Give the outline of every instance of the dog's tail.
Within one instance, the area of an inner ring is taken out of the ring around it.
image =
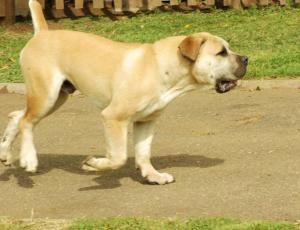
[[[39,33],[39,31],[46,30],[48,30],[48,27],[47,23],[43,14],[42,8],[40,4],[37,0],[29,0],[29,6],[32,19],[33,23],[34,29],[35,34]]]

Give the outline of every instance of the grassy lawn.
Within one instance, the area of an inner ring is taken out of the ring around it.
[[[216,10],[210,13],[205,13],[197,11],[191,13],[185,14],[178,12],[156,12],[148,14],[140,14],[135,17],[129,19],[125,17],[117,21],[112,21],[106,17],[101,17],[97,18],[87,17],[76,20],[64,19],[57,22],[49,21],[52,27],[95,33],[115,40],[127,42],[151,42],[168,36],[179,35],[185,35],[202,31],[207,31],[220,36],[229,41],[234,51],[250,56],[250,64],[247,78],[277,77],[293,77],[300,76],[300,9],[287,7],[283,8],[275,6],[263,9],[259,9],[253,8],[249,10],[239,11],[220,11]],[[23,82],[18,65],[18,56],[21,49],[32,36],[32,28],[30,22],[19,23],[12,27],[8,28],[0,27],[0,82]]]
[[[296,230],[300,228],[295,225],[291,224],[283,223],[259,222],[255,222],[235,220],[223,218],[196,219],[160,220],[144,219],[126,218],[113,218],[115,219],[93,220],[79,220],[74,223],[68,230],[84,230],[101,229],[106,230],[110,229],[147,230],[201,230]]]
[[[59,221],[56,223],[53,221],[49,222],[48,220],[29,223],[9,224],[0,225],[0,230],[28,230],[41,229],[45,230],[50,229],[87,230],[115,230],[113,229],[122,230],[300,230],[300,226],[289,223],[282,223],[255,221],[245,221],[223,218],[204,218],[198,219],[194,218],[186,219],[162,219],[158,220],[143,218],[109,218],[105,219],[83,219],[77,220],[70,224]],[[70,226],[68,227],[62,227],[64,226]]]

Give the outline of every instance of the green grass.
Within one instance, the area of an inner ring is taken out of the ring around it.
[[[26,224],[21,221],[19,224],[0,224],[0,230],[23,230],[46,229],[56,229],[79,230],[300,230],[300,226],[290,223],[284,222],[250,221],[243,221],[235,219],[223,218],[220,217],[216,218],[200,218],[178,219],[160,219],[138,218],[128,217],[130,218],[119,217],[117,218],[87,219],[82,219],[76,220],[69,224],[69,221],[66,222],[69,227],[62,227],[67,225],[60,220],[56,224],[52,221],[46,220],[44,223],[41,219],[35,223],[34,221]]]
[[[92,18],[94,17],[87,17],[76,20],[64,19],[57,22],[58,26],[62,28],[93,33],[101,35],[115,40],[127,42],[152,42],[164,37],[176,35],[187,35],[196,32],[207,31],[220,36],[229,41],[231,46],[234,51],[244,54],[250,57],[250,61],[247,78],[278,77],[293,77],[300,76],[300,9],[288,7],[283,8],[274,6],[269,8],[259,9],[253,8],[248,10],[238,11],[223,11],[215,10],[210,13],[201,13],[197,11],[191,13],[185,14],[178,12],[157,12],[146,14],[139,14],[135,17],[129,19],[125,17],[117,21],[112,21],[106,17]],[[0,27],[0,82],[23,82],[18,65],[18,56],[20,51],[32,35],[31,32],[12,32],[4,27]]]
[[[190,219],[180,219],[170,220],[166,219],[162,220],[145,219],[127,218],[111,218],[113,219],[91,220],[86,220],[86,219],[75,221],[71,227],[69,227],[69,230],[92,230],[96,229],[107,230],[115,229],[122,230],[296,230],[300,228],[292,224],[283,223],[261,222],[252,222],[228,219],[224,218]]]

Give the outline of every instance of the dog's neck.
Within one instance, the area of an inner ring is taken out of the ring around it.
[[[162,86],[164,87],[163,91],[177,90],[185,92],[196,88],[201,85],[192,74],[193,62],[186,58],[180,53],[179,46],[181,42],[187,36],[178,36],[174,37],[171,37],[157,41],[154,45],[154,51],[156,55],[157,65],[158,65],[160,78],[162,82]]]
[[[161,85],[158,102],[154,103],[156,105],[151,107],[150,111],[160,110],[164,108],[173,100],[177,97],[186,93],[189,91],[195,90],[199,85],[196,81],[192,75],[192,63],[181,55],[178,50],[178,46],[174,45],[170,50],[164,50],[169,48],[170,46],[166,46],[163,44],[154,45],[156,55],[158,70],[160,77]],[[171,49],[173,48],[176,50]]]
[[[196,89],[199,85],[195,78],[193,77],[192,73],[192,69],[193,63],[189,60],[182,56],[178,48],[179,43],[172,43],[172,41],[170,46],[169,40],[162,40],[157,43],[154,46],[155,51],[157,60],[157,64],[159,69],[159,73],[162,85],[162,93],[168,95],[173,95],[172,98],[174,98],[188,91]],[[168,47],[164,42],[169,42]]]

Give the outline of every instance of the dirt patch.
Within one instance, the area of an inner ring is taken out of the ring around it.
[[[7,86],[3,86],[5,87],[1,87],[0,90],[0,94],[4,94],[8,93],[8,91]]]
[[[264,117],[265,116],[260,114],[257,114],[253,115],[240,118],[235,121],[237,121],[237,125],[243,125],[247,124],[261,121]]]
[[[33,25],[31,23],[23,22],[22,23],[18,23],[11,25],[6,25],[5,27],[7,31],[7,32],[12,33],[20,34],[29,33],[33,33]],[[49,22],[48,20],[47,24],[48,22],[49,29],[54,30],[64,29],[64,28],[61,24],[57,23]]]
[[[42,218],[44,219],[34,219],[36,218],[28,219],[16,219],[10,218],[0,217],[0,226],[2,225],[9,226],[11,225],[21,227],[28,228],[36,230],[61,230],[66,229],[69,225],[70,227],[71,222],[70,220],[52,219]]]
[[[17,24],[10,25],[6,25],[5,27],[7,30],[7,32],[13,33],[17,33],[19,34],[31,32],[33,31],[32,24],[26,23],[15,23]]]

